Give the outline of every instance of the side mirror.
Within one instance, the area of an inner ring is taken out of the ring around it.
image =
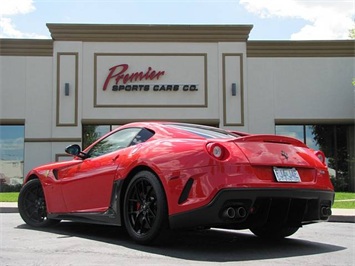
[[[80,154],[81,150],[80,146],[76,144],[73,144],[71,145],[67,147],[66,146],[65,152],[71,155],[78,156]]]
[[[77,156],[83,159],[87,158],[87,156],[83,151],[82,153],[81,148],[80,146],[76,144],[73,144],[71,145],[67,147],[66,146],[65,152],[68,154],[75,156]]]

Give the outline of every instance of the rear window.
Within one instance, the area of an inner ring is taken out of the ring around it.
[[[174,128],[183,130],[188,132],[207,139],[235,138],[239,137],[239,136],[230,132],[226,131],[222,129],[204,126],[188,124],[170,124],[169,126]]]

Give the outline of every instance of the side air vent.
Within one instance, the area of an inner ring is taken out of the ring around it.
[[[52,171],[55,178],[56,179],[58,180],[58,170],[57,169],[53,169],[53,171]]]
[[[193,184],[194,181],[191,177],[186,183],[184,189],[182,191],[181,195],[180,195],[178,203],[181,204],[187,200],[189,194]]]

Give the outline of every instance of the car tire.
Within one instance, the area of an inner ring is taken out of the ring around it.
[[[257,236],[262,238],[271,239],[281,239],[292,235],[298,231],[299,227],[286,227],[288,226],[280,227],[275,227],[265,226],[263,227],[255,227],[250,229],[251,232]]]
[[[35,227],[45,227],[53,225],[60,222],[59,220],[53,220],[47,218],[47,214],[45,198],[42,187],[41,182],[37,179],[33,179],[24,184],[19,194],[18,203],[18,207],[19,213],[23,220],[29,225]]]
[[[125,193],[123,211],[124,224],[128,233],[133,240],[140,244],[151,244],[161,237],[167,226],[167,217],[168,219],[167,203],[164,191],[162,186],[156,175],[149,171],[141,171],[134,176],[128,185]]]

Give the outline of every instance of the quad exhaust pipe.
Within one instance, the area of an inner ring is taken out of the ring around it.
[[[222,215],[223,218],[232,219],[241,219],[246,217],[247,215],[247,211],[244,206],[240,206],[235,208],[231,207],[226,208],[223,212]]]
[[[324,206],[322,207],[321,208],[321,214],[323,217],[327,217],[331,216],[332,212],[330,207],[326,207]]]
[[[222,217],[225,219],[231,219],[229,220],[236,219],[242,219],[246,217],[248,213],[247,209],[243,206],[239,206],[237,207],[227,207],[222,213]],[[331,216],[332,214],[331,208],[328,206],[322,206],[320,210],[321,214],[322,217],[327,218]]]

